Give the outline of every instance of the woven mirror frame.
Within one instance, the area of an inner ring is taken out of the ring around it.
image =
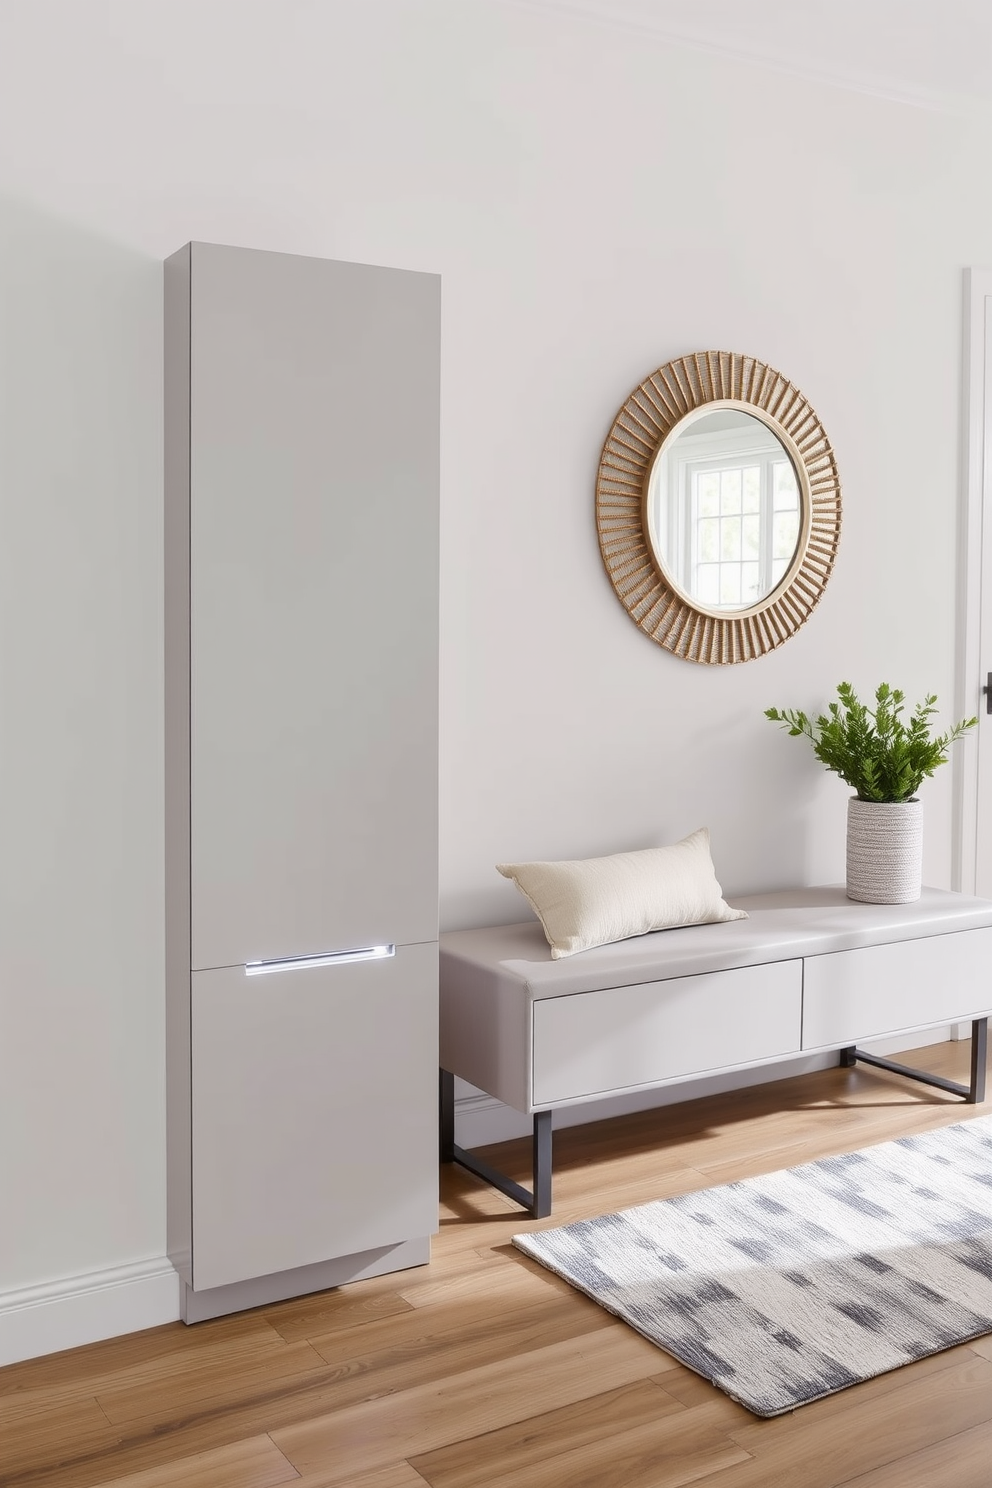
[[[778,371],[750,356],[709,350],[667,362],[637,387],[620,410],[604,443],[596,485],[596,518],[601,553],[611,583],[631,618],[651,639],[683,659],[706,664],[730,664],[749,661],[776,648],[798,631],[819,601],[835,561],[841,526],[841,490],[834,454],[819,419],[805,396]],[[649,540],[646,509],[648,483],[658,450],[683,418],[708,405],[750,412],[773,431],[792,458],[802,491],[801,537],[787,574],[769,594],[748,608],[724,611],[695,603],[666,576]]]

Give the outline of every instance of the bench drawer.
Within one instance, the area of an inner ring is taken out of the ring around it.
[[[802,1012],[802,960],[792,960],[534,1001],[533,1010],[533,1105],[544,1106],[583,1099],[786,1055],[800,1051]]]
[[[943,1023],[962,1021],[985,1012],[992,1006],[992,928],[983,928],[808,957],[806,961],[803,1030],[803,1049],[837,1048],[875,1037]]]

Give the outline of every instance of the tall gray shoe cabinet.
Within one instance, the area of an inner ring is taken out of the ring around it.
[[[165,271],[166,512],[166,838],[168,1249],[182,1282],[182,1316],[189,1322],[425,1262],[437,1223],[437,657],[440,280],[432,275],[193,242],[168,259]]]

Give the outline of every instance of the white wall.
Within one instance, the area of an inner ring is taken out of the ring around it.
[[[160,270],[148,256],[7,198],[0,203],[0,860],[0,1362],[9,1330],[20,1340],[25,1287],[160,1256],[165,1213],[162,1174],[164,1136],[162,784],[161,375]]]
[[[442,926],[521,917],[522,904],[492,867],[500,859],[591,854],[669,841],[706,822],[726,892],[842,877],[845,789],[761,716],[768,703],[819,707],[843,677],[867,689],[883,678],[953,709],[961,268],[992,261],[992,204],[983,191],[988,127],[502,0],[35,0],[6,7],[0,20],[0,565],[0,743],[4,894],[0,962],[0,1328],[31,1308],[141,1277],[159,1291],[135,1289],[132,1326],[171,1312],[158,1263],[164,1251],[161,689],[160,259],[192,237],[438,271],[443,276]],[[665,359],[707,346],[747,351],[779,367],[809,395],[833,441],[844,481],[845,521],[836,573],[812,622],[780,652],[740,668],[700,668],[672,658],[637,631],[610,590],[597,549],[591,496],[602,438],[631,388]],[[950,771],[926,788],[928,880],[951,881]],[[47,1347],[122,1326],[98,1308]],[[375,397],[402,398],[385,367]]]

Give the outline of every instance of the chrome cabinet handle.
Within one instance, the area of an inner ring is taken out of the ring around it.
[[[333,966],[349,963],[389,958],[395,956],[395,944],[385,944],[316,954],[304,956],[262,960],[245,963],[245,975],[250,976],[312,968]]]

